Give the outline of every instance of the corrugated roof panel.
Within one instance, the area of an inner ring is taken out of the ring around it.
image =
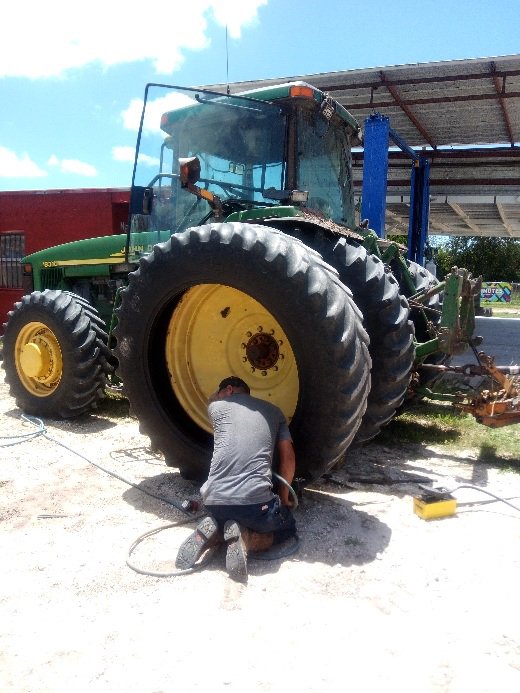
[[[417,148],[428,147],[424,154],[431,158],[431,172],[430,191],[432,199],[485,196],[505,200],[499,207],[491,201],[478,209],[466,205],[456,208],[468,218],[462,219],[446,201],[431,203],[431,233],[458,233],[462,235],[475,235],[476,231],[486,235],[520,235],[520,145],[520,129],[520,55],[350,70],[231,84],[229,89],[233,92],[294,80],[303,80],[321,89],[330,91],[331,95],[349,110],[362,126],[366,118],[376,109],[389,117],[391,127],[411,146]],[[410,165],[405,161],[395,159],[391,153],[389,165],[388,196],[409,195]],[[408,205],[391,203],[388,207],[388,226],[407,229]],[[459,158],[442,158],[443,152],[432,152],[429,144],[436,147],[473,146]],[[354,155],[354,176],[356,195],[360,192],[362,179],[362,157]],[[477,149],[476,145],[498,145],[510,147],[507,157],[484,147]],[[212,85],[212,90],[225,91],[227,85]]]
[[[520,203],[501,203],[498,198],[496,202],[482,203],[468,203],[457,200],[450,203],[449,199],[443,202],[432,202],[430,208],[430,235],[456,235],[473,236],[478,235],[520,238]],[[409,205],[401,203],[390,203],[387,207],[387,233],[407,232],[408,225]]]

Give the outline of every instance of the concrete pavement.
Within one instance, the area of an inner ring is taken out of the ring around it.
[[[476,349],[485,351],[489,355],[495,357],[495,363],[499,366],[520,365],[520,319],[492,317],[476,317],[476,323],[475,334],[483,337],[483,343]],[[461,365],[476,362],[471,351],[467,351],[463,354],[452,358],[451,365]]]

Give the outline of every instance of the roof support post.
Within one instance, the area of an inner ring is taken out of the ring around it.
[[[363,220],[368,219],[368,227],[375,231],[380,238],[384,237],[388,164],[389,133],[390,129],[388,117],[376,113],[371,115],[365,120],[364,129],[364,152],[362,198],[362,206],[361,215]]]
[[[429,221],[429,211],[430,207],[429,196],[429,187],[430,165],[429,161],[424,157],[420,156],[418,160],[414,160],[411,177],[409,226],[408,233],[408,258],[422,266],[424,262],[424,249],[427,241]]]
[[[385,223],[388,165],[388,151],[390,139],[413,159],[410,187],[410,209],[408,235],[408,258],[422,265],[424,261],[424,251],[428,234],[430,201],[429,196],[430,162],[426,157],[421,156],[407,145],[405,141],[391,128],[389,118],[378,113],[374,113],[365,120],[364,129],[364,154],[361,216],[363,220],[368,219],[368,227],[376,232],[381,239],[385,236]]]

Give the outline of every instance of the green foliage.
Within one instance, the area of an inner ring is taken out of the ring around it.
[[[407,246],[408,240],[408,238],[406,234],[388,234],[387,239],[391,241],[395,242],[404,246]]]
[[[518,451],[520,444],[520,428],[518,424],[495,429],[484,427],[468,414],[460,413],[448,404],[431,402],[427,400],[422,400],[410,406],[408,410],[393,419],[380,433],[374,442],[390,446],[397,446],[407,443],[423,445],[435,445],[446,454],[451,450],[468,450],[478,461],[502,468],[520,472],[520,462],[518,458]]]
[[[520,243],[519,239],[475,237],[452,237],[438,250],[437,261],[443,276],[450,271],[451,267],[455,266],[467,268],[474,276],[482,275],[484,281],[503,281],[520,282]]]

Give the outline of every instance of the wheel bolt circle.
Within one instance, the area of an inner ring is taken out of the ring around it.
[[[275,339],[270,335],[264,332],[256,332],[249,340],[246,346],[246,355],[251,365],[267,375],[267,370],[272,368],[278,360],[279,356],[279,347]]]

